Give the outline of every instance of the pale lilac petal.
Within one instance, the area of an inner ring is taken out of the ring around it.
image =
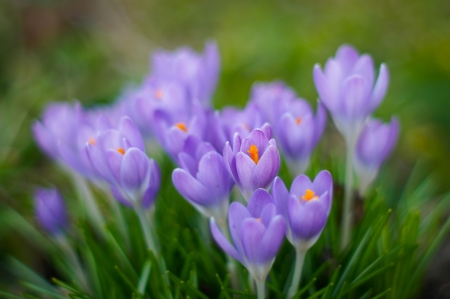
[[[364,119],[369,114],[366,108],[368,104],[369,105],[370,87],[367,83],[364,77],[357,75],[353,75],[345,80],[342,86],[341,95],[341,100],[343,104],[341,112],[346,118],[351,119]]]
[[[303,196],[304,196],[307,189],[313,189],[313,186],[310,180],[306,175],[302,174],[301,174],[295,178],[291,186],[290,193],[290,194],[294,195],[297,199],[299,199]]]
[[[353,66],[352,74],[356,74],[360,75],[365,78],[366,82],[370,87],[373,86],[374,82],[375,73],[373,60],[372,60],[371,56],[367,55],[362,55],[358,60],[354,67]]]
[[[220,247],[228,254],[235,259],[241,262],[242,263],[243,262],[238,252],[230,243],[220,230],[215,221],[213,217],[210,220],[210,226],[211,232],[215,240]]]
[[[124,155],[115,150],[108,150],[106,153],[107,160],[112,174],[116,181],[116,183],[120,184],[121,180],[120,176],[121,168],[123,160]]]
[[[229,192],[230,190],[229,177],[228,173],[224,164],[223,157],[219,154],[215,152],[210,152],[202,157],[199,163],[199,167],[198,171],[197,176],[198,181],[204,185],[208,190],[208,194],[212,199],[221,200],[228,198]]]
[[[210,201],[209,192],[205,187],[186,171],[181,169],[175,169],[172,174],[172,181],[175,187],[182,196],[188,200],[199,205],[204,206],[210,206],[215,203]]]
[[[239,184],[242,192],[245,197],[245,192],[252,191],[258,187],[253,188],[252,181],[252,176],[257,165],[254,162],[250,157],[240,151],[236,156],[236,167],[238,179],[239,180],[235,182]]]
[[[359,56],[358,51],[357,53],[356,49],[349,45],[341,45],[337,51],[336,55],[336,59],[342,68],[345,76],[348,76],[356,63],[357,63]]]
[[[259,254],[261,250],[261,242],[263,237],[266,230],[263,224],[253,218],[248,218],[243,221],[242,226],[242,234],[241,239],[243,246],[244,252],[247,259],[250,264],[260,264],[264,263],[260,260]]]
[[[327,79],[323,73],[319,65],[315,65],[313,73],[314,82],[318,93],[321,100],[324,102],[328,109],[332,110],[334,106],[332,99],[332,92],[328,84]]]
[[[291,198],[289,201],[289,220],[290,226],[294,239],[307,240],[312,239],[316,237],[320,234],[324,227],[326,223],[328,214],[327,209],[318,199],[314,199],[309,201],[304,204],[301,203],[300,200]]]
[[[119,202],[128,207],[132,207],[133,206],[131,202],[125,198],[125,197],[122,193],[116,186],[112,185],[110,185],[110,188],[113,195]]]
[[[264,189],[256,189],[248,202],[247,208],[251,215],[255,218],[259,218],[265,206],[270,203],[273,203],[273,199],[271,195]]]
[[[233,153],[229,144],[229,142],[227,142],[224,148],[223,152],[223,156],[225,164],[225,166],[230,176],[236,183],[240,188],[242,186],[241,185],[236,166],[236,159]]]
[[[261,157],[258,163],[254,169],[251,179],[251,185],[253,189],[260,188],[268,188],[277,174],[280,166],[280,155],[278,149],[274,146],[269,146]]]
[[[276,177],[273,183],[272,190],[273,199],[274,199],[276,205],[277,211],[277,213],[281,215],[286,219],[288,219],[288,206],[289,192],[286,187],[283,181],[278,177]]]
[[[274,203],[269,203],[265,205],[258,218],[260,218],[261,222],[263,223],[265,227],[268,227],[272,219],[277,215],[276,212],[276,207]]]
[[[249,211],[242,204],[237,202],[232,202],[229,209],[228,219],[229,227],[232,238],[237,250],[241,255],[244,254],[241,238],[241,230],[243,221],[247,218],[251,218]]]
[[[273,218],[269,225],[266,229],[263,237],[260,243],[260,247],[259,256],[258,260],[262,263],[270,262],[276,255],[281,245],[284,238],[285,230],[286,226],[283,217],[280,215]]]
[[[120,122],[119,126],[119,130],[122,135],[132,144],[132,146],[137,148],[144,152],[145,152],[145,146],[141,134],[138,129],[129,117],[123,117]]]
[[[125,190],[129,192],[135,192],[142,189],[148,182],[150,165],[149,164],[149,159],[144,152],[136,148],[131,148],[124,155],[120,174],[121,180],[122,185]]]
[[[370,109],[373,110],[380,104],[384,97],[386,93],[388,87],[389,81],[389,73],[387,68],[385,64],[382,64],[380,68],[379,75],[371,96]]]

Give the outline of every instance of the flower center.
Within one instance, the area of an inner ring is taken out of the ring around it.
[[[180,123],[175,124],[175,128],[176,127],[185,132],[186,132],[188,131],[187,126],[183,123],[180,122]]]
[[[309,201],[313,199],[318,199],[318,196],[316,196],[313,190],[309,189],[307,189],[304,196],[303,196],[300,198],[306,200],[304,201]]]
[[[256,145],[252,144],[247,152],[248,152],[250,157],[255,163],[256,164],[258,164],[259,160],[258,149]]]
[[[90,137],[88,141],[91,145],[95,145],[96,143],[95,139],[91,137],[91,139]]]
[[[161,89],[157,89],[159,90],[156,90],[154,95],[156,99],[161,100],[164,95],[163,91]]]
[[[299,117],[295,119],[296,124],[298,125],[302,122],[302,118]]]
[[[260,218],[255,219],[259,222],[263,221],[260,219],[262,218]]]
[[[125,150],[122,148],[120,146],[117,150],[120,154],[124,155],[125,154]]]

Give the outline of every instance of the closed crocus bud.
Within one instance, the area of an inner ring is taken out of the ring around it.
[[[34,196],[35,206],[35,210],[36,216],[39,222],[46,231],[55,236],[62,234],[68,225],[68,217],[66,207],[62,197],[56,188],[50,189],[39,188],[35,192]]]
[[[332,197],[332,187],[333,189],[331,174],[327,171],[321,171],[316,177],[313,182],[306,176],[302,174],[295,178],[289,192],[282,181],[278,176],[274,181],[272,192],[278,211],[284,218],[287,226],[286,235],[289,241],[297,248],[308,249],[316,242],[326,224],[331,209]]]
[[[198,102],[204,107],[210,106],[210,102],[218,81],[220,68],[220,58],[218,48],[215,42],[206,42],[204,53],[200,55],[188,47],[178,49],[172,52],[163,51],[159,51],[154,54],[152,58],[153,76],[162,80],[167,81],[179,82],[183,87],[191,103]]]
[[[392,118],[391,122],[387,124],[383,124],[381,121],[374,119],[369,120],[365,126],[360,136],[356,147],[356,151],[354,161],[354,166],[359,182],[359,188],[360,194],[363,194],[375,179],[378,173],[380,166],[392,150],[398,137],[399,129],[399,123],[396,118]]]
[[[267,275],[274,261],[275,257],[284,238],[285,228],[285,222],[282,216],[276,214],[276,208],[272,197],[263,189],[258,189],[252,194],[247,207],[237,202],[233,202],[230,206],[228,217],[228,223],[234,247],[228,240],[220,230],[213,217],[211,218],[210,225],[213,237],[220,247],[228,254],[242,263],[258,282],[264,282]]]
[[[144,144],[141,136],[137,128],[128,117],[123,117],[119,124],[118,130],[110,129],[100,134],[95,144],[87,143],[86,150],[89,158],[92,164],[105,180],[109,182],[114,196],[122,203],[129,206],[138,206],[149,207],[153,202],[159,188],[160,182],[160,173],[157,164],[145,154]]]
[[[293,175],[297,175],[303,173],[308,167],[311,153],[321,137],[325,127],[326,119],[326,113],[323,105],[319,102],[316,114],[315,116],[310,106],[305,100],[300,99],[291,102],[286,112],[282,115],[278,121],[276,135],[282,151],[287,159],[290,170]]]
[[[172,174],[172,180],[175,187],[182,196],[187,200],[200,212],[207,217],[214,217],[225,223],[228,210],[230,192],[234,184],[227,172],[223,158],[220,154],[216,152],[212,146],[207,143],[203,143],[198,146],[196,152],[191,154],[184,152],[180,153],[180,160],[182,167],[174,170]]]
[[[224,148],[223,153],[225,164],[230,175],[239,187],[244,198],[248,200],[255,190],[261,188],[268,189],[278,172],[280,165],[280,155],[276,145],[275,140],[271,137],[272,133],[269,125],[265,125],[263,128],[253,130],[249,136],[241,141],[240,137],[236,132],[232,149],[228,141]]]
[[[347,45],[343,45],[338,50],[335,57],[328,60],[323,71],[317,64],[314,68],[314,81],[318,92],[321,99],[331,114],[338,129],[348,141],[355,142],[367,118],[381,102],[385,95],[389,81],[389,76],[387,68],[384,64],[381,65],[378,78],[375,83],[375,72],[373,60],[370,55],[359,55],[357,51],[352,47]]]

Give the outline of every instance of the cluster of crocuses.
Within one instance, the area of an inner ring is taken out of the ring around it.
[[[387,69],[383,66],[374,88],[374,67],[370,56],[358,54],[352,47],[344,46],[340,47],[335,58],[328,61],[323,72],[317,65],[314,70],[314,78],[320,97],[315,114],[307,101],[297,96],[294,91],[281,82],[254,85],[250,100],[244,109],[226,108],[216,112],[211,106],[211,100],[219,78],[220,62],[217,45],[211,42],[206,44],[203,54],[199,54],[188,48],[181,48],[173,52],[159,51],[152,56],[152,70],[139,86],[128,88],[113,106],[86,111],[79,104],[55,103],[47,107],[40,121],[34,122],[33,133],[40,147],[77,177],[82,177],[100,186],[109,186],[110,193],[121,203],[135,208],[138,215],[142,216],[141,210],[152,206],[160,185],[160,175],[157,163],[146,154],[155,152],[155,147],[161,146],[179,167],[173,171],[172,181],[179,193],[201,213],[211,219],[210,226],[214,238],[225,252],[242,263],[256,280],[259,298],[263,298],[265,280],[285,234],[297,251],[296,269],[289,295],[293,296],[297,290],[305,252],[315,243],[324,227],[331,209],[332,195],[332,180],[329,172],[321,171],[312,182],[304,173],[308,166],[312,152],[324,132],[326,120],[325,107],[329,110],[338,129],[349,143],[356,147],[355,166],[362,193],[372,183],[381,164],[392,148],[397,136],[398,124],[394,119],[389,126],[367,118],[384,97],[388,81]],[[61,233],[66,225],[62,200],[56,191],[49,192],[39,191],[36,196],[38,218],[48,231]],[[281,162],[280,149],[294,178],[290,191],[277,175]],[[247,206],[237,200],[230,205],[230,195],[234,185],[239,189]],[[230,233],[234,246],[227,240]]]

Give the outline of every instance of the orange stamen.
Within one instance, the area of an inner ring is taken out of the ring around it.
[[[95,145],[96,143],[95,139],[91,137],[91,139],[90,137],[88,141],[91,145]]]
[[[125,150],[124,149],[120,147],[120,148],[117,149],[118,152],[123,155],[125,154]]]
[[[183,123],[180,122],[180,123],[175,124],[175,128],[176,127],[185,132],[186,132],[188,131],[187,126]]]
[[[248,152],[250,157],[255,163],[256,164],[258,164],[259,160],[258,150],[257,146],[252,144],[247,152]]]
[[[309,201],[313,199],[318,199],[318,196],[316,196],[313,190],[307,189],[304,196],[300,197],[306,201]]]
[[[261,218],[259,218],[255,219],[259,222],[261,222]]]
[[[298,125],[302,122],[302,118],[299,117],[295,119],[296,124]]]
[[[157,89],[159,90],[156,90],[155,95],[156,99],[162,99],[162,98],[164,95],[163,91],[161,89]]]

